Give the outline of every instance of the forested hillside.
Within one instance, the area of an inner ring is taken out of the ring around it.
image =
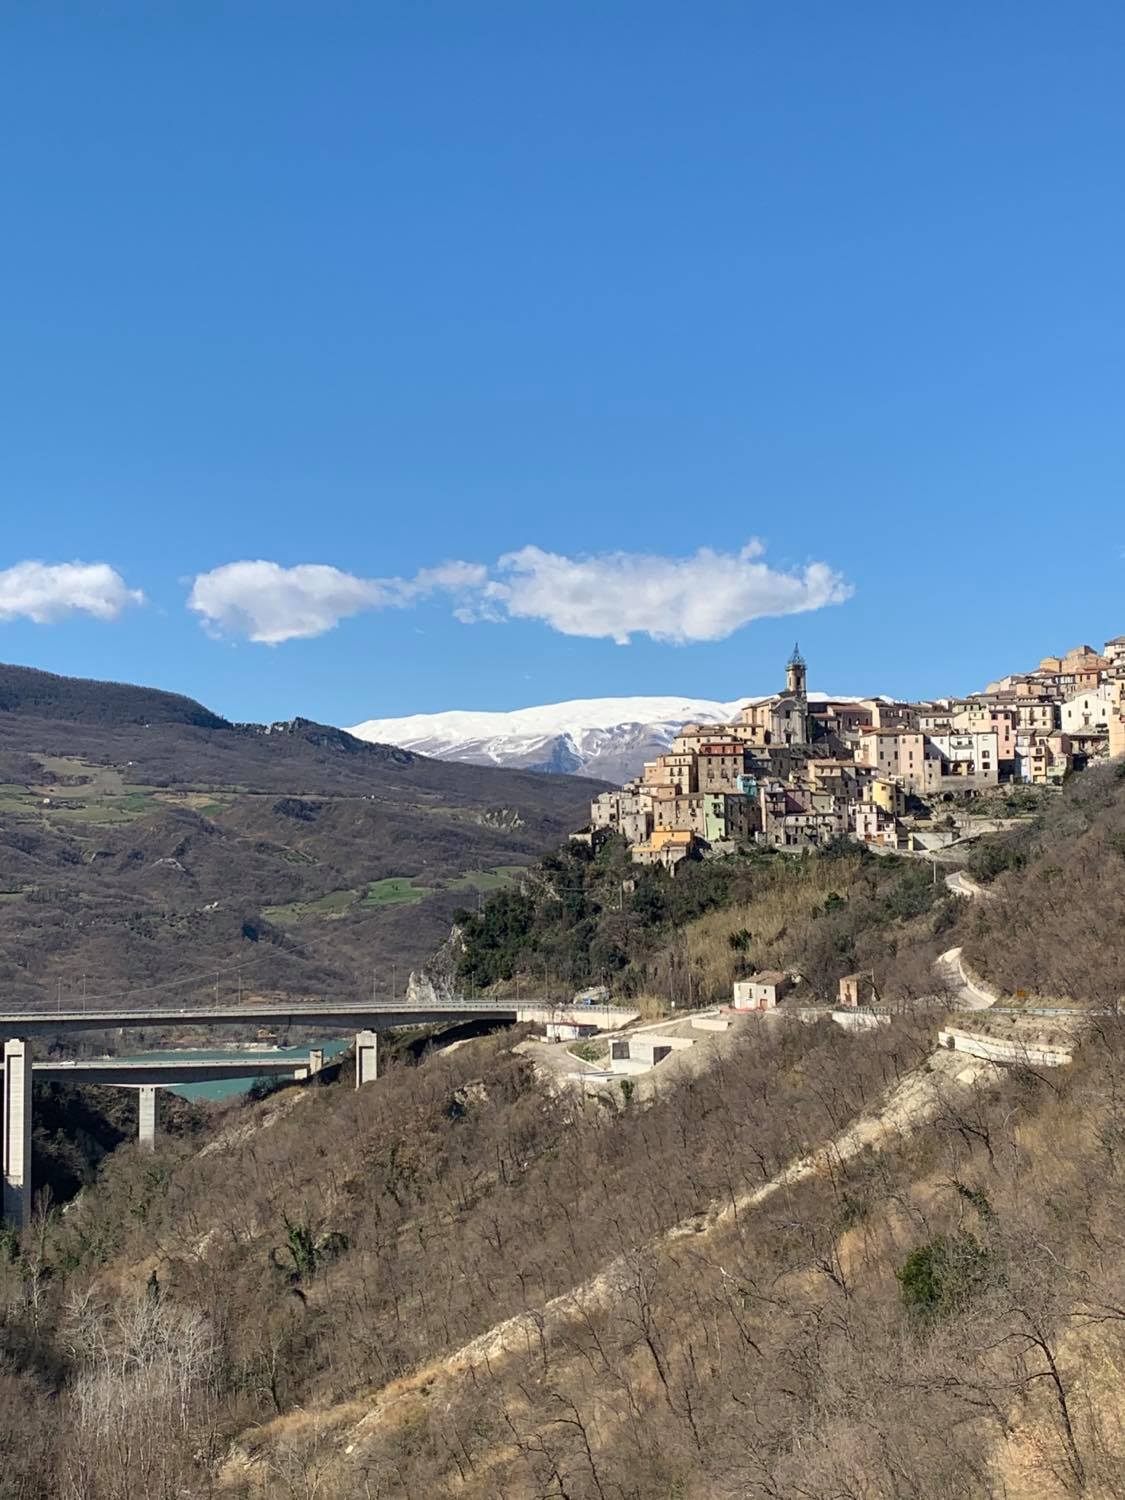
[[[593,854],[582,844],[566,843],[526,872],[519,889],[495,893],[479,910],[456,913],[464,946],[460,975],[469,987],[553,984],[562,988],[604,983],[625,997],[653,992],[684,1006],[729,999],[733,980],[757,968],[797,969],[804,977],[810,999],[833,1000],[840,977],[859,968],[875,970],[880,991],[891,1001],[932,990],[929,963],[956,924],[960,908],[928,863],[873,854],[845,839],[798,857],[769,851],[683,863],[675,874],[631,864],[625,842],[612,837]]]
[[[1125,1054],[1117,1027],[1092,1031],[1074,1066],[1049,1078],[936,1055],[924,1024],[850,1037],[836,1028],[748,1024],[706,1072],[662,1092],[650,1108],[547,1093],[505,1039],[486,1040],[399,1070],[357,1094],[348,1084],[288,1091],[234,1111],[205,1147],[172,1141],[154,1158],[124,1148],[66,1218],[36,1224],[0,1281],[5,1311],[0,1427],[6,1496],[299,1496],[624,1500],[861,1495],[871,1500],[1124,1494],[1122,1261],[1117,1244],[1125,1191],[1116,1102],[1125,1086]],[[860,1152],[848,1145],[850,1126],[866,1110],[874,1124]]]
[[[54,719],[90,725],[125,725],[180,724],[211,728],[230,727],[226,721],[194,700],[181,695],[135,685],[67,677],[30,668],[0,663],[0,713],[21,714],[40,719]]]
[[[976,904],[965,950],[976,968],[1008,993],[1024,990],[1029,997],[1115,1008],[1125,992],[1125,763],[1116,762],[1073,778],[1062,795],[1050,802],[1024,829],[987,842],[974,854],[972,869],[989,884],[990,900]]]
[[[505,988],[547,975],[576,986],[603,982],[627,997],[653,991],[686,1006],[728,999],[733,979],[757,967],[800,971],[814,1000],[831,1001],[840,975],[857,970],[873,973],[878,992],[891,1003],[933,993],[932,960],[940,950],[962,943],[972,968],[1011,996],[1113,1008],[1125,992],[1125,766],[1115,762],[1076,776],[1051,796],[1006,799],[1022,821],[972,844],[967,866],[989,895],[970,907],[948,893],[943,878],[950,866],[874,853],[845,840],[797,857],[768,850],[682,864],[675,875],[631,865],[624,843],[613,837],[595,852],[568,841],[529,870],[517,890],[497,892],[478,910],[457,913],[464,942],[461,973],[468,984]]]

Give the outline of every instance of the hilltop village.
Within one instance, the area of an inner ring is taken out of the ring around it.
[[[846,837],[877,848],[920,851],[943,846],[957,837],[956,818],[934,804],[962,804],[1005,783],[1056,786],[1072,771],[1125,751],[1125,635],[1108,641],[1100,653],[1087,645],[1042,660],[1036,670],[1007,676],[968,697],[920,702],[809,697],[806,662],[797,647],[787,663],[785,692],[743,707],[737,722],[726,725],[686,724],[668,752],[646,764],[640,777],[595,798],[587,837],[594,841],[610,830],[624,836],[636,864],[672,866],[691,855],[753,843],[796,851]]]

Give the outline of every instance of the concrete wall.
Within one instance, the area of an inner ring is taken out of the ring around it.
[[[23,1228],[30,1220],[32,1196],[31,1161],[32,1097],[32,1065],[26,1042],[21,1040],[8,1040],[4,1048],[3,1117],[3,1189],[2,1202],[4,1223]]]
[[[355,1062],[356,1072],[355,1085],[357,1089],[366,1083],[375,1081],[377,1077],[378,1034],[371,1030],[364,1030],[357,1033],[355,1043]]]
[[[992,1004],[1003,999],[1007,998],[997,987],[980,977],[968,966],[963,957],[962,950],[958,948],[947,952],[956,952],[960,957],[960,968],[969,989]],[[945,959],[946,955],[942,954],[939,960]]]
[[[682,1050],[693,1046],[694,1042],[692,1038],[673,1035],[663,1035],[655,1033],[645,1033],[630,1037],[629,1041],[631,1052],[637,1045],[643,1049],[655,1047],[665,1048],[669,1050]]]
[[[141,1149],[154,1151],[158,1121],[158,1098],[155,1086],[142,1086],[138,1091],[138,1138]]]
[[[845,1029],[863,1030],[889,1024],[892,1018],[888,1015],[872,1012],[863,1008],[828,1009],[820,1007],[801,1007],[774,1011],[767,1013],[771,1018],[790,1018],[811,1024],[827,1018]]]
[[[649,1072],[654,1065],[651,1058],[643,1058],[624,1057],[611,1059],[611,1073],[615,1075],[634,1075]]]
[[[613,1072],[630,1074],[650,1071],[666,1058],[671,1052],[694,1046],[693,1038],[646,1033],[613,1040],[610,1045],[610,1067]]]
[[[938,1039],[941,1046],[1000,1064],[1049,1067],[1066,1065],[1072,1061],[1072,1050],[1067,1048],[1012,1039],[1006,1040],[953,1028],[939,1030]]]
[[[890,1023],[891,1017],[870,1012],[861,1008],[845,1008],[831,1010],[831,1019],[842,1028],[858,1030],[870,1029]]]
[[[521,1005],[516,1003],[516,1022],[543,1023],[547,1022],[585,1026],[592,1026],[598,1030],[616,1030],[638,1019],[640,1014],[637,1010],[607,1006],[562,1005],[547,1008],[540,1002]]]

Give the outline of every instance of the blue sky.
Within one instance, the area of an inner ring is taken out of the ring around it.
[[[0,298],[0,660],[178,688],[237,718],[308,715],[337,722],[443,708],[507,708],[577,696],[672,692],[727,698],[771,689],[795,636],[810,661],[813,688],[921,694],[968,690],[1046,653],[1125,631],[1125,274],[1125,11],[1115,4],[706,3],[450,0],[445,3],[89,4],[9,8],[0,67]]]

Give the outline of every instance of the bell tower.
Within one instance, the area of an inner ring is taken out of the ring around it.
[[[802,699],[806,697],[807,687],[807,665],[799,649],[799,645],[795,645],[793,652],[787,663],[786,676],[786,690],[788,694]]]

